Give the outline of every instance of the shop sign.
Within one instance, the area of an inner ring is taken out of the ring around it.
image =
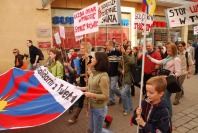
[[[51,37],[51,28],[47,27],[38,27],[37,30],[37,37],[41,38],[44,37]]]
[[[37,43],[39,48],[50,48],[51,46],[51,42],[49,41],[38,41]]]
[[[74,18],[72,17],[66,16],[68,17],[60,16],[55,16],[53,17],[52,18],[52,24],[74,24]],[[122,19],[121,22],[122,26],[129,26],[129,20],[127,19]]]
[[[194,35],[198,35],[198,26],[195,26],[194,29]]]
[[[197,24],[198,22],[198,3],[193,3],[193,4],[181,6],[173,8],[170,8],[165,11],[166,16],[169,28],[170,27],[175,27],[189,25]]]
[[[74,22],[74,18],[73,17],[65,16],[67,17],[61,16],[55,16],[53,17],[52,18],[52,23],[55,24],[73,24]]]

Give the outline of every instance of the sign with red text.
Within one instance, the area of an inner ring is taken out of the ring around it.
[[[75,37],[84,35],[85,34],[96,32],[98,32],[99,27],[98,26],[98,3],[96,3],[79,11],[74,13],[73,15],[74,17],[74,29]]]
[[[194,29],[194,35],[198,35],[198,26],[195,26]]]
[[[120,0],[108,0],[104,2],[99,5],[98,9],[99,15],[98,13],[99,17],[99,25],[113,24],[117,24],[121,22],[121,13],[120,4]]]
[[[65,30],[64,26],[59,25],[60,38],[61,37],[65,39]]]
[[[152,28],[153,20],[154,20],[153,16],[151,16],[147,14],[145,16],[145,14],[140,12],[136,12],[135,17],[134,25],[134,29],[135,29],[143,31],[144,29],[144,23],[145,17],[147,19],[146,22],[146,32],[150,32]]]
[[[50,48],[51,46],[51,41],[38,41],[37,44],[38,44],[38,48]]]
[[[174,8],[170,8],[165,11],[166,16],[169,28],[170,27],[175,27],[189,25],[197,24],[198,22],[198,3],[193,3],[193,4],[181,6]]]

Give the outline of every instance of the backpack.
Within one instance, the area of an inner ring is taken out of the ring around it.
[[[39,60],[44,60],[44,56],[41,50],[38,48],[39,58]]]

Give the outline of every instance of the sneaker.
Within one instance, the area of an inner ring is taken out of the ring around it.
[[[172,105],[177,105],[181,102],[178,101],[176,101],[172,103],[174,104]]]
[[[122,98],[120,96],[119,100],[119,104],[123,103],[122,102]]]
[[[113,118],[108,116],[106,116],[105,120],[106,124],[105,127],[108,128],[109,128],[113,120]],[[106,118],[108,117],[110,119],[107,120]]]
[[[124,112],[123,115],[126,116],[130,113],[127,112]]]
[[[110,106],[115,105],[115,102],[109,101],[107,104],[107,106]]]

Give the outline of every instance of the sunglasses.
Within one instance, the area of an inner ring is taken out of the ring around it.
[[[13,52],[14,55],[16,52]]]

